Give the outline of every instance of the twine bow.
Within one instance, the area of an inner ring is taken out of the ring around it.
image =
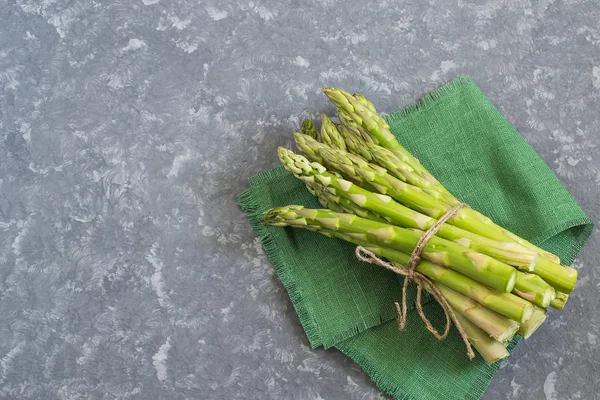
[[[461,208],[467,206],[465,203],[460,203],[452,208],[424,233],[417,243],[410,257],[409,263],[405,266],[394,263],[386,262],[370,251],[361,246],[357,247],[355,253],[357,258],[362,261],[381,266],[395,273],[405,277],[403,285],[401,305],[397,302],[394,303],[397,311],[397,318],[400,329],[403,330],[406,324],[407,310],[407,306],[406,295],[409,281],[415,281],[417,285],[416,307],[419,315],[425,324],[428,330],[439,340],[443,340],[448,336],[450,329],[452,319],[465,344],[469,359],[473,359],[475,355],[469,342],[466,334],[461,324],[456,318],[454,311],[438,289],[429,278],[415,270],[421,259],[421,254],[429,239],[434,236],[444,223],[453,216]],[[422,306],[422,292],[423,286],[429,292],[442,307],[446,318],[446,327],[442,334],[434,327],[424,313]]]

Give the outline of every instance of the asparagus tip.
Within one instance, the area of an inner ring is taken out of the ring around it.
[[[311,119],[307,119],[302,122],[301,129],[302,133],[312,137],[312,138],[316,138],[317,134],[317,131],[312,120]]]

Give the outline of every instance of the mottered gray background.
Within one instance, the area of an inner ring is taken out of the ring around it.
[[[319,89],[331,85],[366,94],[384,113],[392,112],[453,78],[469,74],[544,159],[595,221],[600,220],[600,25],[600,7],[595,0],[380,1],[376,2],[317,0],[192,1],[144,0],[0,0],[0,399],[385,399],[358,366],[336,351],[311,350],[290,302],[234,196],[246,187],[248,177],[277,164],[276,146],[291,146],[291,133],[303,118],[334,112]],[[595,234],[575,264],[581,279],[564,313],[554,312],[534,337],[519,346],[494,379],[483,399],[597,399],[600,388],[599,239]]]

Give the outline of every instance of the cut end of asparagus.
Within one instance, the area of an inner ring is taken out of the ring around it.
[[[556,290],[555,297],[550,303],[550,306],[558,310],[562,310],[564,307],[569,297],[567,294],[557,291]]]
[[[515,285],[517,276],[516,270],[515,273],[511,275],[507,284],[506,290],[504,291],[508,292],[512,291]]]
[[[574,268],[558,264],[551,261],[544,257],[541,256],[533,272],[540,277],[557,290],[567,294],[573,291],[575,287],[578,275],[578,271]]]
[[[530,292],[519,290],[518,288],[514,288],[512,292],[516,294],[520,297],[538,306],[545,307],[549,306],[551,302],[554,298],[554,291],[551,287],[542,291],[535,292]]]
[[[546,312],[544,308],[535,307],[535,309],[532,316],[519,327],[519,333],[524,339],[528,339],[541,325],[545,321],[546,317]]]
[[[496,337],[494,338],[497,340],[503,343],[509,341],[516,335],[520,328],[520,326],[516,321],[512,321],[515,323],[510,325],[510,328],[506,330],[503,334]]]
[[[523,298],[538,306],[547,307],[555,295],[555,289],[540,277],[534,274],[524,273],[519,271],[517,274],[517,278],[514,290],[514,293]]]
[[[518,321],[516,322],[523,323],[531,318],[534,312],[535,308],[531,303],[528,304],[530,305],[526,307],[523,313],[523,315],[521,321]]]
[[[554,301],[555,296],[555,292],[554,290],[550,290],[545,292],[544,292],[541,304],[542,307],[548,307],[551,303],[553,299]]]

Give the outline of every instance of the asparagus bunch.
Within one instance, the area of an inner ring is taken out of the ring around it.
[[[303,142],[301,147],[310,158],[316,161],[320,161],[332,170],[336,171],[346,178],[364,185],[374,188],[376,192],[390,196],[400,204],[431,218],[431,225],[449,210],[451,206],[427,193],[419,187],[405,182],[389,174],[385,168],[369,163],[359,156],[339,149],[332,148],[306,138],[302,138],[301,134],[296,134],[294,138]],[[494,224],[486,217],[469,208],[460,210],[455,216],[451,218],[443,229],[447,231],[449,226],[453,226],[469,232],[468,238],[472,241],[474,236],[478,237],[475,242],[488,238],[496,240],[506,248],[505,255],[496,254],[492,255],[525,271],[534,272],[543,278],[557,289],[570,292],[574,287],[577,276],[576,269],[561,266],[544,255],[511,240],[504,229]]]
[[[321,129],[317,130],[311,120],[303,121],[301,132],[294,132],[295,143],[304,156],[283,148],[277,149],[283,167],[305,183],[309,191],[318,198],[324,209],[309,209],[293,205],[268,210],[263,216],[263,224],[304,228],[347,241],[364,248],[398,266],[406,265],[414,248],[422,235],[453,207],[460,203],[419,161],[398,142],[384,119],[378,115],[372,103],[363,96],[328,87],[324,92],[337,107],[341,124],[336,124],[323,114]],[[430,279],[455,312],[456,321],[460,323],[469,340],[486,361],[491,363],[508,355],[504,345],[517,333],[527,339],[546,319],[546,307],[563,308],[576,283],[577,271],[561,265],[558,257],[541,249],[496,224],[485,216],[469,208],[462,208],[441,227],[425,244],[416,271]]]
[[[420,163],[417,159],[400,144],[390,130],[387,122],[377,114],[375,109],[371,102],[361,100],[364,96],[354,96],[347,92],[337,88],[327,88],[323,90],[326,95],[338,109],[338,113],[344,116],[344,121],[349,121],[361,131],[370,134],[374,141],[382,146],[389,149],[403,161],[408,167],[413,169],[418,174],[429,179],[438,190],[447,192],[443,187]],[[504,231],[500,226],[499,231],[516,241],[540,252],[553,261],[559,262],[558,257],[539,248],[514,234]],[[493,224],[488,218],[487,223]]]
[[[434,281],[439,282],[501,314],[520,322],[526,321],[533,313],[533,306],[527,301],[505,290],[495,291],[481,281],[489,281],[495,278],[499,268],[503,269],[502,264],[487,264],[491,257],[484,260],[460,255],[472,253],[458,245],[444,248],[442,239],[437,239],[436,243],[426,246],[423,253],[423,259],[415,269]],[[376,254],[404,266],[410,258],[409,254],[418,240],[418,235],[411,237],[402,237],[401,229],[385,223],[373,221],[351,214],[334,212],[326,209],[306,209],[302,206],[290,205],[269,210],[263,216],[263,223],[274,226],[287,226],[303,228],[340,238],[363,247]],[[510,281],[515,271],[508,267],[509,278],[504,279]],[[430,258],[434,258],[438,263],[431,262]],[[474,275],[471,279],[465,272]]]

